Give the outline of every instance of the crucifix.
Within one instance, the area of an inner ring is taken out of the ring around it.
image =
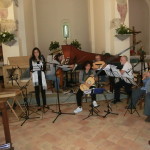
[[[140,31],[136,31],[134,25],[132,28],[132,32],[129,33],[133,34],[133,45],[135,45],[137,41],[136,40],[136,35],[142,32]],[[135,46],[133,46],[133,50],[135,51]]]

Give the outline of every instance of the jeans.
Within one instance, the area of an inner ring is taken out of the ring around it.
[[[145,90],[141,90],[141,88],[136,88],[138,89],[133,89],[132,92],[132,101],[133,105],[132,103],[133,108],[137,106],[136,105],[138,101],[142,95],[145,95],[145,102],[144,109],[144,113],[146,116],[150,116],[150,93],[146,93]],[[130,101],[129,107],[131,107],[131,103]]]
[[[136,107],[136,105],[141,96],[145,94],[145,90],[141,90],[141,88],[136,88],[138,89],[133,89],[132,92],[132,97],[131,95],[132,102],[132,106],[135,107]],[[131,101],[129,105],[131,108]]]
[[[123,87],[124,85],[125,90],[129,97],[130,97],[132,93],[132,89],[130,88],[132,88],[132,84],[127,83],[123,80],[118,81],[120,82],[115,83],[114,88],[114,100],[116,101],[120,101],[120,91],[121,87]]]
[[[79,89],[76,95],[77,104],[78,106],[82,106],[82,97],[84,93],[84,92]],[[92,100],[92,101],[96,100],[96,95],[95,94],[91,94]]]
[[[37,105],[40,106],[40,89],[41,91],[43,103],[43,105],[46,105],[46,95],[45,91],[42,86],[42,83],[41,72],[38,72],[38,77],[39,85],[34,87],[35,89],[35,94]]]

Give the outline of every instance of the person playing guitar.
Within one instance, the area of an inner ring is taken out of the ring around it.
[[[95,71],[92,70],[92,64],[88,61],[87,61],[84,66],[83,69],[84,70],[80,70],[79,77],[79,82],[83,85],[88,87],[89,88],[90,88],[90,84],[86,82],[85,81],[90,77],[94,78],[92,77],[95,75]],[[80,87],[76,95],[77,105],[78,106],[77,109],[74,110],[74,113],[77,113],[82,112],[82,97],[84,93],[84,91],[80,89],[82,87]],[[96,96],[95,94],[91,94],[93,103],[93,106],[96,107],[98,106],[96,100]],[[92,84],[93,86],[93,83]]]

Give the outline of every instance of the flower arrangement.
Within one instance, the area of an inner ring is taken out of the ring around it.
[[[142,48],[141,46],[139,50],[137,50],[137,54],[140,56],[140,60],[143,61],[144,61],[146,53],[143,49],[143,45]]]
[[[121,24],[119,28],[116,29],[116,33],[119,34],[131,34],[132,32],[133,31],[129,28],[125,26],[127,25]]]
[[[137,54],[140,55],[146,55],[146,53],[143,49],[143,47],[141,47],[138,51],[137,49]]]
[[[81,47],[81,43],[80,45],[79,41],[77,41],[76,39],[72,41],[70,45],[71,45],[75,47],[76,47],[76,48],[81,50],[82,48]]]
[[[0,33],[0,43],[2,43],[7,44],[8,42],[15,41],[15,35],[12,33],[7,32],[4,32]]]
[[[56,50],[60,47],[59,42],[55,41],[53,41],[55,42],[51,41],[49,48],[50,51],[55,50]]]

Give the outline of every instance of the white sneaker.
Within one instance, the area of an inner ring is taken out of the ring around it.
[[[98,105],[96,101],[93,101],[93,106],[95,107],[99,106]]]
[[[74,113],[77,113],[82,112],[82,107],[78,107],[78,108],[74,110]]]

